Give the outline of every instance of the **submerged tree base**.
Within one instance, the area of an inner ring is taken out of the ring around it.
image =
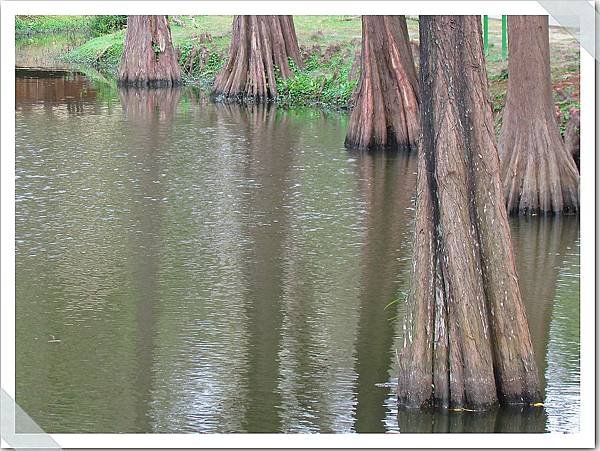
[[[174,80],[117,80],[117,86],[125,88],[153,89],[158,88],[164,88],[177,87],[182,85],[182,82],[179,80],[172,81]]]
[[[212,92],[209,97],[215,103],[248,105],[259,104],[272,104],[276,103],[276,99],[271,97],[258,96],[254,96],[242,93],[235,95],[227,95],[222,93],[218,93]]]
[[[401,356],[398,384],[398,401],[403,406],[421,408],[430,406],[486,410],[498,404],[530,404],[540,400],[539,379],[524,306],[521,299],[500,178],[491,107],[489,100],[481,37],[481,21],[479,16],[420,16],[422,119],[423,138],[418,157],[415,239],[414,244],[412,288]]]
[[[118,85],[145,88],[154,88],[169,87],[177,85],[181,82],[181,72],[175,51],[172,42],[171,31],[166,16],[133,15],[128,17],[125,44],[122,60],[118,75]]]

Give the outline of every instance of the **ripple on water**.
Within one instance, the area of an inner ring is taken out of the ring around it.
[[[47,432],[129,432],[394,432],[406,430],[404,424],[431,428],[432,418],[398,416],[395,399],[397,369],[395,351],[400,343],[404,302],[385,306],[407,293],[413,254],[415,155],[349,154],[342,148],[347,118],[333,113],[317,117],[302,112],[201,103],[189,91],[103,92],[84,77],[64,75],[64,87],[73,93],[56,97],[52,86],[38,77],[36,90],[17,76],[16,143],[16,193],[17,400]],[[512,224],[520,275],[538,360],[546,386],[547,419],[542,418],[542,429],[571,432],[579,427],[579,257],[578,223],[532,221]],[[519,411],[511,424],[503,412],[497,421],[523,430],[527,414]],[[469,424],[461,416],[460,428],[485,428],[491,423]],[[61,339],[53,349],[41,338],[51,334]],[[184,112],[179,106],[182,98],[188,107]]]

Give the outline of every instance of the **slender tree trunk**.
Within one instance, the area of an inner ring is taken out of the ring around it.
[[[414,247],[412,287],[400,365],[398,392],[400,404],[412,407],[431,405],[458,408],[485,409],[497,403],[526,403],[540,400],[539,382],[525,310],[521,299],[499,173],[499,165],[483,55],[480,16],[420,16],[421,118],[423,140],[418,159],[416,229]]]
[[[177,85],[181,80],[181,75],[175,51],[173,47],[170,28],[166,16],[134,15],[128,17],[124,51],[118,76],[119,84],[143,87],[159,87]]]
[[[509,39],[509,77],[506,103],[503,115],[503,123],[499,139],[499,149],[501,164],[501,175],[507,207],[509,214],[537,214],[576,213],[579,208],[579,175],[572,157],[568,152],[561,138],[554,114],[550,70],[548,16],[508,16]]]
[[[418,82],[409,39],[405,16],[362,16],[362,49],[360,82],[357,88],[355,107],[352,112],[345,142],[345,147],[358,149],[399,148],[410,149],[416,142],[420,131],[419,118]]]
[[[288,61],[290,57],[297,66],[301,66],[301,59],[293,22],[292,16],[255,15],[253,16],[235,16],[233,24],[233,29],[228,61],[215,80],[212,95],[226,99],[239,100],[250,99],[257,102],[272,100],[277,97],[276,78],[276,67],[284,80],[293,74]]]

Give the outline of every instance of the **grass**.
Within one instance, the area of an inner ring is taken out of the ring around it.
[[[349,107],[351,97],[358,80],[357,74],[353,76],[351,74],[354,57],[348,48],[334,52],[332,56],[325,58],[320,53],[314,52],[309,55],[302,68],[298,68],[291,60],[290,62],[294,76],[285,80],[278,77],[277,82],[278,97],[277,102],[283,106],[313,106],[337,109],[345,109]]]
[[[88,31],[92,16],[79,16],[57,15],[36,16],[30,15],[20,15],[15,17],[15,33],[17,37],[46,33],[50,33],[70,31]]]
[[[115,75],[117,71],[124,48],[125,30],[121,30],[113,33],[93,38],[89,40],[80,46],[72,50],[62,57],[64,60],[78,66],[85,66],[93,68]]]
[[[337,109],[347,108],[359,74],[350,75],[356,52],[360,48],[361,24],[360,16],[295,16],[295,25],[300,47],[305,63],[302,68],[293,67],[295,77],[287,80],[277,79],[280,104],[291,106],[318,106]],[[225,63],[230,42],[233,16],[176,16],[171,18],[173,43],[179,54],[179,60],[185,83],[196,84],[209,89],[219,71]],[[91,39],[65,55],[63,60],[78,66],[88,66],[113,75],[117,73],[118,67],[123,50],[124,32],[120,31]],[[413,24],[412,30],[416,30],[417,21],[408,21]]]

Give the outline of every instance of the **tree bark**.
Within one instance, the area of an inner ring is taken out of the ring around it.
[[[420,16],[421,120],[423,134],[422,148],[418,153],[417,202],[412,284],[399,374],[398,395],[400,404],[411,407],[435,406],[483,410],[498,403],[528,403],[540,400],[538,375],[524,307],[521,299],[499,173],[499,165],[483,53],[480,16]]]
[[[134,15],[128,17],[124,51],[118,76],[119,85],[125,85],[141,87],[161,87],[177,85],[181,80],[181,74],[175,51],[173,47],[170,28],[166,16]]]
[[[576,165],[565,147],[555,118],[550,71],[548,16],[508,16],[509,44],[509,74],[507,95],[499,141],[499,149],[501,164],[501,175],[507,207],[509,214],[543,214],[576,213],[579,208],[579,177]]]
[[[564,140],[567,151],[574,159],[578,172],[580,169],[580,114],[579,110],[573,109],[568,122],[567,123],[564,135]]]
[[[362,49],[360,82],[357,88],[355,105],[351,115],[348,131],[345,142],[345,147],[365,150],[382,148],[409,149],[415,145],[420,131],[419,118],[418,82],[407,29],[405,16],[362,16]]]
[[[224,99],[235,100],[250,100],[258,102],[273,100],[277,97],[276,78],[276,67],[284,80],[293,75],[288,60],[292,59],[299,68],[302,64],[299,49],[294,27],[292,16],[256,15],[254,16],[235,16],[233,24],[233,29],[228,62],[217,76],[213,87],[212,96]]]

